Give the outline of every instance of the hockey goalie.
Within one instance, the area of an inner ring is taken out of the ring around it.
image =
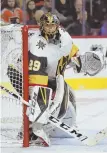
[[[40,29],[36,30],[37,31],[32,30],[32,32],[29,36],[29,85],[30,83],[29,92],[29,102],[32,107],[28,107],[26,113],[29,119],[30,123],[30,128],[29,126],[30,134],[30,141],[34,141],[46,146],[50,146],[50,140],[49,138],[52,132],[55,127],[49,123],[49,118],[50,114],[59,119],[70,126],[76,126],[76,102],[75,97],[73,91],[69,86],[64,80],[64,72],[67,66],[71,65],[76,72],[79,73],[84,72],[84,74],[92,75],[96,74],[102,70],[104,65],[102,53],[100,51],[96,52],[87,52],[83,55],[79,55],[79,50],[74,43],[70,35],[61,27],[59,20],[56,15],[49,13],[45,13],[40,19]],[[9,66],[8,69],[12,69]],[[8,76],[10,75],[8,72]]]

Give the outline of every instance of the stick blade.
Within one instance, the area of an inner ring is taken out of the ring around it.
[[[100,131],[92,138],[89,138],[83,143],[89,146],[95,146],[96,145],[105,138],[107,137],[107,126],[106,128]]]

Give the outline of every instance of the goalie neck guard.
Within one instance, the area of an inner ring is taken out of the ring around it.
[[[60,40],[60,36],[61,36],[59,32],[59,24],[60,24],[59,20],[57,16],[49,12],[44,14],[43,14],[40,19],[40,28],[41,34],[47,41],[55,43],[55,44],[59,42]]]

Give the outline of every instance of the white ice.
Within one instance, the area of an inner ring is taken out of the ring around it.
[[[89,136],[91,135],[95,135],[98,131],[104,129],[102,128],[107,127],[107,90],[91,90],[85,91],[87,90],[83,90],[79,91],[75,91],[76,96],[77,100],[77,124],[80,130],[84,133]],[[76,153],[74,152],[83,153],[92,153],[92,152],[96,153],[100,153],[102,152],[107,153],[107,138],[102,141],[97,145],[92,147],[88,147],[83,145],[77,140],[74,139],[76,138],[62,138],[60,139],[56,138],[52,138],[51,141],[52,145],[49,147],[44,147],[34,146],[27,148],[23,148],[13,147],[11,146],[7,148],[3,148],[1,149],[1,153]]]

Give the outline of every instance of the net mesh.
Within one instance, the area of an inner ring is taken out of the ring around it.
[[[23,43],[22,38],[22,29],[20,26],[18,27],[10,25],[11,26],[5,26],[1,27],[1,54],[0,64],[1,80],[1,85],[5,87],[11,91],[15,92],[17,91],[22,97],[23,95],[23,62],[22,57],[23,59],[22,53],[23,49],[22,44]],[[21,144],[21,143],[23,139],[23,109],[22,105],[20,101],[4,91],[1,91],[0,95],[1,107],[0,121],[1,123],[1,129],[0,133],[1,137],[1,143],[2,145],[5,144],[17,142],[16,144]],[[22,136],[20,138],[19,135],[20,131],[22,132]]]

